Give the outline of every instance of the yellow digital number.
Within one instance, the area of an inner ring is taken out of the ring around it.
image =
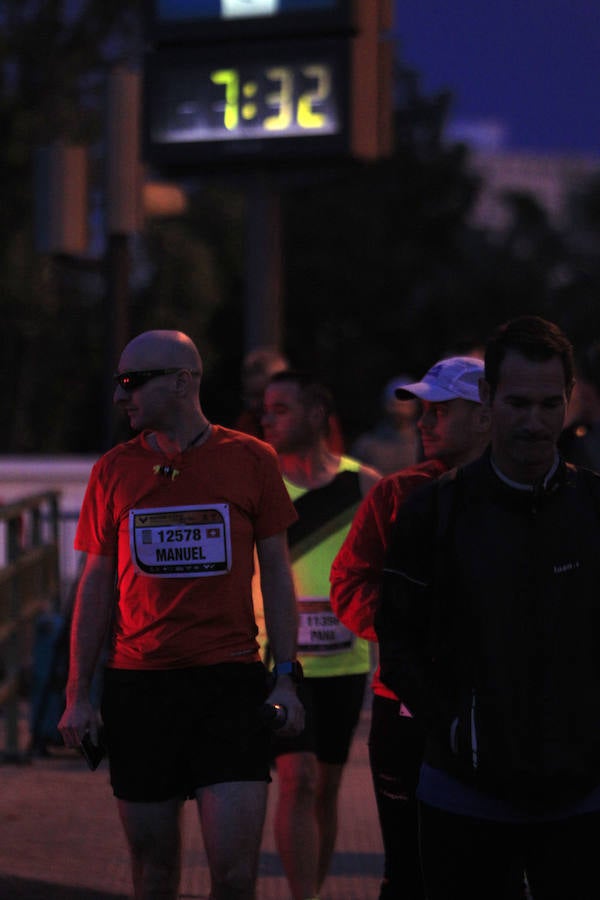
[[[302,72],[305,77],[316,80],[316,86],[312,89],[303,93],[298,100],[297,118],[298,124],[304,129],[317,129],[324,126],[326,119],[325,114],[314,112],[314,104],[327,100],[331,91],[331,80],[329,67],[315,64],[303,68]]]
[[[239,73],[234,69],[222,69],[211,72],[210,76],[211,80],[214,84],[225,86],[225,102],[223,119],[225,128],[229,131],[233,130],[238,126],[239,118],[239,102],[240,88]]]
[[[266,117],[263,123],[265,129],[271,131],[284,131],[293,123],[293,71],[287,67],[272,67],[265,72],[266,76],[269,80],[279,82],[279,88],[265,97],[266,105],[277,108],[277,114]]]

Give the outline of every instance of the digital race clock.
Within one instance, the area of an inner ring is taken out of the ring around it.
[[[247,44],[226,44],[209,47],[161,47],[153,51],[146,66],[145,144],[148,157],[159,165],[192,165],[209,159],[216,163],[259,156],[275,158],[344,152],[348,139],[348,51],[346,42],[328,38],[308,41],[272,41]]]

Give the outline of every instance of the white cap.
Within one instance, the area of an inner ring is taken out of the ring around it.
[[[484,377],[484,363],[480,358],[459,356],[440,360],[428,371],[420,382],[404,385],[396,390],[396,396],[400,399],[406,399],[412,395],[431,402],[442,402],[459,398],[476,402],[480,402],[479,391],[478,387],[480,379]]]

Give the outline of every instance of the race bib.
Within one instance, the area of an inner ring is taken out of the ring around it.
[[[352,648],[355,641],[355,635],[341,623],[333,613],[328,598],[302,598],[298,600],[299,616],[298,653],[305,655],[317,655],[322,656],[335,654]]]
[[[131,510],[129,514],[129,531],[132,559],[137,570],[142,574],[159,577],[190,577],[219,575],[231,571],[231,530],[228,504],[208,504],[204,505],[169,507]]]

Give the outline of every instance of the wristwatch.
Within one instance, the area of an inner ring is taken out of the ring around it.
[[[276,679],[280,675],[289,675],[294,682],[298,685],[303,679],[303,670],[301,664],[298,660],[286,661],[274,664],[273,673]]]

